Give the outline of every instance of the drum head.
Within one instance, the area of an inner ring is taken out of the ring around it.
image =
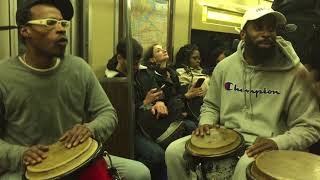
[[[309,179],[320,179],[320,173],[319,169],[320,165],[320,157],[316,155],[310,153],[297,151],[287,151],[281,150],[279,151],[271,151],[263,153],[257,157],[256,161],[252,164],[251,171],[252,175],[257,179],[302,179],[300,180]]]
[[[53,179],[68,173],[77,169],[84,163],[94,155],[98,148],[98,144],[94,139],[89,138],[89,139],[75,147],[70,149],[64,147],[64,143],[58,142],[49,146],[49,150],[46,158],[40,163],[36,165],[27,167],[26,176],[29,179]]]
[[[210,135],[206,135],[203,137],[192,135],[191,140],[192,145],[193,145],[199,148],[218,148],[227,146],[233,143],[237,140],[238,136],[238,134],[234,131],[229,129],[217,128],[213,128],[211,129],[210,130]]]
[[[203,137],[192,135],[190,140],[186,142],[186,151],[195,156],[206,157],[217,157],[229,154],[233,152],[238,150],[238,148],[242,145],[243,141],[243,139],[242,135],[235,131],[230,129],[218,128],[212,128],[214,129],[210,129],[210,135],[206,135]]]

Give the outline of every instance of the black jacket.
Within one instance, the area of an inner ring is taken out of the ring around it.
[[[185,100],[184,96],[183,89],[180,84],[176,71],[170,68],[168,68],[162,72],[159,72],[151,69],[147,69],[141,70],[135,74],[135,86],[136,98],[135,96],[136,104],[136,116],[137,122],[144,130],[148,134],[155,139],[159,137],[169,126],[171,122],[183,119],[182,113],[185,109]],[[163,89],[163,96],[160,100],[164,102],[168,108],[169,114],[161,119],[156,119],[156,118],[147,107],[143,106],[143,101],[147,94],[149,90],[160,87],[164,84],[166,85]],[[163,74],[166,74],[167,71],[170,75],[168,80]]]

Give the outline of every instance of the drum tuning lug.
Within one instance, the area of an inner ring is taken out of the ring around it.
[[[103,156],[107,156],[108,152],[107,151],[103,151]]]
[[[122,179],[118,171],[115,167],[110,167],[109,169],[108,167],[108,171],[111,176],[113,180],[122,180]]]

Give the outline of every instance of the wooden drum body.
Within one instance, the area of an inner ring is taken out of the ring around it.
[[[238,161],[240,156],[244,153],[244,140],[242,135],[234,130],[221,128],[214,128],[210,130],[210,135],[206,135],[203,137],[192,135],[191,139],[187,141],[186,146],[186,153],[192,156],[191,171],[197,175],[197,179],[230,179],[233,174],[236,165]]]
[[[250,180],[320,180],[320,157],[316,155],[310,153],[298,151],[290,151],[280,150],[278,151],[271,151],[265,152],[258,156],[255,161],[250,164],[247,168],[247,179]]]
[[[40,163],[33,166],[27,166],[27,170],[25,174],[25,178],[33,180],[48,179],[72,179],[76,178],[79,171],[84,168],[88,166],[98,158],[101,158],[103,155],[103,149],[101,145],[97,143],[94,139],[90,138],[89,139],[75,147],[69,149],[65,148],[64,144],[60,142],[50,145],[48,153],[47,158]]]

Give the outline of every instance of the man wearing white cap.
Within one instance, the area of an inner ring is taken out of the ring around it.
[[[201,110],[199,126],[193,133],[199,137],[211,133],[208,131],[216,125],[220,125],[238,131],[243,135],[247,149],[238,162],[235,170],[222,170],[217,175],[216,179],[246,179],[246,167],[253,161],[256,156],[265,151],[274,150],[304,150],[319,140],[320,117],[318,104],[310,90],[310,85],[306,78],[308,74],[289,42],[276,35],[276,29],[278,25],[283,25],[287,22],[283,14],[266,7],[256,7],[246,11],[241,24],[240,35],[241,39],[236,52],[217,65],[210,80],[210,85]],[[188,136],[177,140],[169,145],[166,151],[166,161],[169,179],[191,179],[190,174],[185,170],[188,162],[184,159],[185,143],[191,136]]]

